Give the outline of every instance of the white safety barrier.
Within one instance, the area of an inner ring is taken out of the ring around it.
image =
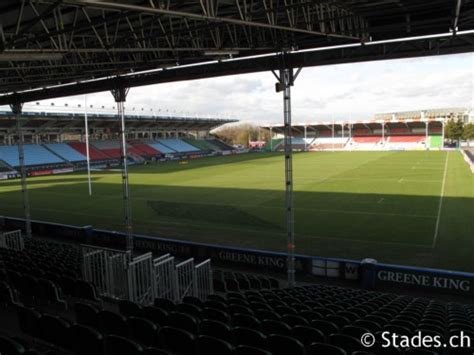
[[[21,230],[17,230],[13,231],[1,233],[0,234],[0,248],[10,249],[13,250],[20,251],[24,249],[24,238],[23,238]]]
[[[194,296],[204,301],[206,300],[208,295],[213,294],[213,282],[211,265],[211,261],[212,260],[208,259],[195,266],[195,292]]]
[[[85,280],[94,284],[100,294],[103,296],[114,298],[128,298],[128,275],[127,271],[131,256],[130,252],[86,245],[82,245],[83,263],[83,276]]]
[[[187,296],[197,297],[204,301],[208,295],[213,293],[213,289],[211,263],[209,259],[195,266],[193,257],[176,265],[175,258],[167,254],[154,259],[151,252],[142,255],[132,259],[130,252],[86,245],[82,245],[83,259],[83,276],[85,280],[94,284],[98,292],[102,296],[118,299],[126,299],[144,305],[153,304],[155,298],[163,298],[178,302]]]
[[[171,257],[167,254],[163,256],[153,260],[153,268],[154,272],[153,276],[154,284],[154,290],[155,298],[163,298],[171,300],[176,302],[177,296],[176,280],[175,265],[175,261],[174,257]]]
[[[108,257],[108,270],[109,290],[111,290],[110,297],[121,299],[126,299],[128,296],[129,285],[127,272],[131,254],[128,252],[123,252],[118,254],[112,255]]]
[[[176,273],[176,286],[177,294],[176,301],[180,302],[184,297],[189,296],[195,296],[195,275],[194,260],[195,259],[191,258],[176,265],[175,271]]]
[[[153,261],[151,252],[150,252],[134,258],[128,265],[128,285],[129,299],[130,301],[142,304],[153,304],[154,298]]]
[[[83,276],[84,280],[93,283],[100,295],[108,294],[107,281],[107,266],[106,257],[105,253],[101,250],[92,250],[85,252],[83,248],[83,262],[82,266]]]

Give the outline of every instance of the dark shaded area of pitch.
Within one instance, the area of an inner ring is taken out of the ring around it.
[[[278,229],[279,227],[272,223],[244,211],[237,207],[224,205],[180,202],[154,201],[148,201],[147,204],[160,216],[183,219],[190,221],[202,222],[240,226],[250,226],[255,228]]]

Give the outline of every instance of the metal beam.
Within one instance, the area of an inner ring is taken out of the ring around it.
[[[30,5],[34,10],[36,17],[31,21],[29,21],[20,31],[20,25],[22,21],[22,15],[24,11],[24,6],[25,0],[23,0],[22,3],[21,8],[17,22],[16,26],[15,36],[10,39],[5,45],[5,48],[9,48],[14,47],[16,40],[20,38],[33,28],[36,24],[40,22],[44,25],[44,19],[56,9],[60,4],[60,0],[52,1],[50,6],[44,11],[40,14],[36,12],[36,9],[33,4],[30,3]]]
[[[303,52],[296,52],[287,54],[287,65],[292,68],[307,67],[382,60],[407,58],[473,52],[474,33],[459,33],[455,36],[447,35],[443,37],[414,39],[408,42],[400,42],[378,43],[324,50],[318,50]],[[248,58],[182,67],[175,67],[171,69],[140,73],[119,77],[122,86],[131,88],[140,86],[172,82],[260,72],[280,70],[279,55],[272,55],[255,58]],[[105,78],[103,79],[15,93],[0,96],[0,105],[6,105],[19,100],[26,102],[112,90],[117,87],[117,78]]]
[[[120,11],[129,11],[143,14],[162,15],[179,18],[184,18],[209,22],[239,25],[249,27],[265,28],[269,29],[300,33],[320,36],[348,39],[360,41],[364,38],[345,35],[336,33],[324,32],[295,27],[278,25],[267,23],[258,22],[227,17],[223,17],[179,11],[171,10],[167,8],[152,7],[128,4],[112,2],[92,0],[63,0],[63,4],[91,7],[101,9],[106,9]],[[43,0],[39,0],[44,3],[49,3],[52,1]]]
[[[456,34],[457,31],[460,14],[462,2],[462,0],[456,0],[456,4],[454,12],[453,26],[452,30],[453,34]]]
[[[233,51],[271,51],[275,48],[267,47],[242,47],[222,48],[217,51],[214,47],[145,47],[139,48],[132,47],[128,48],[80,48],[58,49],[14,49],[2,51],[3,54],[16,55],[19,57],[22,55],[44,55],[59,54],[82,53],[125,53],[129,52],[133,53],[138,52],[209,52],[215,51],[217,53],[221,52],[224,54]],[[61,57],[54,57],[53,59],[63,58],[61,54]],[[27,58],[23,60],[38,60],[36,59],[31,59]]]
[[[134,245],[133,236],[132,207],[131,207],[129,186],[128,169],[128,160],[126,136],[124,105],[129,89],[122,86],[120,86],[110,91],[112,94],[117,104],[117,111],[120,122],[120,139],[121,161],[121,169],[123,193],[123,198],[124,216],[126,236],[126,250],[133,252]]]
[[[287,68],[286,59],[286,55],[282,54],[280,57],[281,68],[279,72],[278,80],[276,87],[276,92],[283,92],[283,107],[284,129],[285,186],[285,205],[287,237],[287,267],[288,281],[287,285],[290,289],[295,286],[295,246],[294,223],[294,206],[293,183],[293,156],[292,123],[291,96],[291,86],[293,86],[295,78],[293,68]]]

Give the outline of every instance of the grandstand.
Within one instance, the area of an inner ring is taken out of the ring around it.
[[[224,152],[231,152],[233,148],[216,139],[208,140],[194,140],[172,139],[150,140],[131,140],[127,145],[130,162],[140,163],[152,159],[162,159],[166,156],[170,158],[177,157],[186,157],[190,154],[197,156],[203,156],[207,154],[220,154]],[[66,143],[28,144],[24,146],[25,150],[25,165],[28,171],[35,170],[42,170],[47,171],[53,168],[70,167],[83,168],[87,158],[86,144],[82,142],[68,142]],[[95,140],[90,143],[89,152],[90,159],[93,165],[117,164],[121,157],[120,143],[116,140]],[[15,143],[14,145],[0,145],[0,155],[1,161],[0,172],[4,172],[19,168],[18,147]],[[207,149],[202,150],[199,146]]]
[[[448,109],[412,111],[387,114],[376,114],[373,119],[361,121],[346,121],[299,123],[294,124],[292,130],[293,150],[307,150],[311,151],[328,150],[436,150],[443,148],[444,134],[444,126],[447,121],[454,119],[461,119],[467,123],[473,116],[470,110],[466,108],[446,108]],[[263,129],[269,130],[274,138],[272,144],[274,151],[283,150],[283,142],[281,137],[283,133],[283,125],[278,124],[262,125]]]
[[[472,252],[472,176],[458,151],[425,151],[444,148],[443,122],[437,111],[418,117],[416,111],[407,119],[391,114],[368,121],[312,124],[307,136],[306,124],[292,127],[290,88],[305,67],[473,52],[472,1],[435,0],[284,2],[183,1],[5,0],[0,3],[1,63],[0,105],[9,105],[12,112],[0,112],[0,178],[0,287],[0,353],[4,355],[209,355],[368,355],[373,354],[440,355],[473,354],[469,341],[458,348],[446,343],[454,335],[474,339]],[[293,148],[271,140],[271,150],[285,149],[285,154],[240,154],[208,132],[226,121],[218,119],[197,119],[130,114],[127,97],[138,86],[269,71],[276,77],[276,92],[283,92],[284,125],[267,127],[290,140],[296,150],[381,150],[374,152],[295,154],[295,178],[303,183],[293,186]],[[84,131],[83,113],[26,112],[24,103],[110,91],[117,113],[89,113],[89,132]],[[434,349],[422,339],[421,345],[383,346],[383,332],[396,336],[433,336],[445,343]],[[94,171],[88,173],[89,190],[87,195],[86,173],[73,171],[84,166],[87,136]],[[439,262],[446,269],[460,264],[466,272],[445,271],[418,265]],[[411,266],[383,263],[366,257],[402,259]],[[69,175],[28,177],[72,170]],[[342,257],[356,250],[365,254],[353,259]],[[394,153],[389,150],[424,149],[419,152]],[[171,239],[168,235],[178,229],[186,232]],[[295,211],[294,196],[304,205]],[[285,178],[277,173],[285,161]],[[317,234],[307,239],[300,238],[307,231]],[[313,251],[299,256],[295,250]]]
[[[211,130],[223,124],[237,122],[233,119],[215,118],[195,118],[176,116],[159,116],[144,113],[140,115],[134,114],[126,115],[127,125],[127,139],[131,141],[135,139],[145,140],[149,139],[154,140],[175,138],[194,139],[203,139],[208,137]],[[37,143],[40,135],[43,143],[51,143],[69,141],[84,141],[84,112],[64,106],[61,111],[48,112],[34,110],[22,112],[21,121],[26,143]],[[104,109],[94,113],[88,113],[89,136],[91,140],[113,140],[118,138],[117,116],[108,110]],[[4,145],[12,144],[14,136],[11,128],[16,125],[15,115],[8,111],[0,111],[0,142]]]
[[[127,116],[129,122],[127,150],[130,163],[141,163],[152,160],[185,158],[190,155],[201,156],[232,151],[233,148],[217,139],[210,138],[210,130],[220,125],[236,121],[234,120],[211,118],[201,119],[181,117],[160,117],[144,114]],[[84,128],[84,115],[77,112],[54,112],[32,111],[23,113],[22,117],[25,142],[25,164],[27,172],[35,171],[35,175],[69,172],[79,169],[85,169],[87,156]],[[121,149],[114,122],[116,118],[105,110],[88,115],[89,134],[90,138],[89,155],[92,166],[117,166],[121,158]],[[0,149],[1,173],[19,170],[19,160],[16,134],[9,129],[14,124],[14,117],[10,112],[0,111],[0,118]],[[15,178],[16,174],[10,174],[9,178]],[[44,143],[39,143],[39,135]]]

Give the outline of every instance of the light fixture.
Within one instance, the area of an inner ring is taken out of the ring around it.
[[[12,52],[6,51],[0,54],[0,62],[32,61],[46,61],[53,60],[58,61],[63,59],[63,54],[59,53],[46,53],[16,52]]]
[[[206,56],[229,56],[238,55],[239,53],[239,51],[233,50],[208,50],[210,51],[205,51],[204,54]]]

